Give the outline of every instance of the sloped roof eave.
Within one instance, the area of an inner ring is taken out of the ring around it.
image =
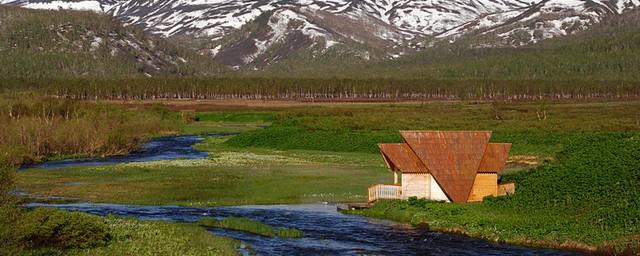
[[[396,167],[400,172],[405,173],[430,173],[426,167],[411,148],[405,143],[395,143],[393,144],[377,144],[380,150],[388,167]]]
[[[478,173],[502,173],[506,167],[506,164],[512,145],[511,143],[488,143],[486,147],[484,155],[482,160],[478,169]]]

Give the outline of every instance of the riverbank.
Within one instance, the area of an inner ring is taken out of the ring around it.
[[[298,238],[273,236],[253,233],[258,230],[253,225],[247,226],[242,222],[242,227],[234,227],[247,230],[239,231],[214,227],[207,229],[217,236],[229,237],[243,242],[249,250],[261,255],[269,256],[290,255],[423,255],[427,254],[480,256],[487,255],[547,255],[572,256],[577,254],[563,251],[515,246],[429,231],[394,222],[337,213],[335,205],[320,204],[249,206],[198,208],[174,206],[148,206],[78,203],[80,204],[32,205],[39,207],[52,207],[72,211],[87,212],[103,216],[109,215],[128,216],[152,220],[161,220],[180,223],[192,223],[213,218],[219,220],[240,216],[250,219],[252,223],[257,222],[273,227],[300,230],[302,236]]]

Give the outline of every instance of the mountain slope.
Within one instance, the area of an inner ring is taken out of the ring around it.
[[[471,48],[468,41],[473,41],[475,38],[460,38],[457,42],[434,46],[419,53],[392,60],[372,62],[355,65],[346,65],[338,62],[302,65],[299,61],[285,60],[256,74],[260,76],[323,78],[323,77],[351,78],[373,78],[459,80],[551,80],[567,81],[572,80],[591,80],[596,81],[617,80],[640,81],[640,40],[640,8],[617,16],[610,16],[587,30],[563,37],[546,40],[537,44],[516,48],[509,47],[499,48]]]
[[[466,23],[439,35],[438,38],[446,38],[450,40],[455,40],[461,37],[474,37],[475,41],[472,46],[481,47],[521,46],[539,42],[546,39],[569,35],[588,29],[593,25],[610,16],[617,16],[640,6],[640,1],[636,0],[593,1],[573,0],[544,0],[530,7],[506,12],[487,15]]]
[[[263,1],[243,0],[170,0],[139,1],[131,0],[94,0],[73,2],[34,0],[0,0],[0,3],[18,5],[34,8],[58,8],[87,9],[108,13],[128,24],[134,24],[152,33],[172,38],[224,64],[238,68],[260,69],[289,58],[304,60],[308,63],[330,59],[351,64],[366,61],[391,59],[410,54],[446,42],[465,40],[475,47],[489,47],[520,46],[539,42],[546,39],[568,35],[584,30],[607,17],[621,14],[640,5],[640,0],[404,0],[267,0]]]
[[[168,75],[186,75],[216,72],[222,69],[208,59],[204,59],[190,50],[182,49],[157,37],[148,35],[139,29],[132,27],[123,27],[120,22],[114,21],[111,17],[88,12],[32,10],[7,6],[0,6],[0,64],[0,76],[5,78],[14,77],[34,78],[93,77],[112,78],[116,77]]]

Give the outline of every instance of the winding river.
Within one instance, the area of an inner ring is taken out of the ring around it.
[[[121,216],[131,216],[146,220],[159,220],[177,222],[194,222],[205,216],[220,218],[231,216],[242,216],[257,220],[278,227],[296,228],[304,231],[304,237],[297,239],[271,238],[242,232],[213,228],[208,230],[215,234],[240,240],[259,255],[577,255],[576,253],[534,248],[528,248],[494,243],[460,236],[428,231],[403,224],[357,216],[347,215],[337,212],[335,205],[321,204],[196,208],[176,206],[147,206],[81,203],[63,204],[47,204],[31,203],[27,207],[53,207],[73,211],[80,211],[104,216],[110,214]],[[154,139],[145,145],[142,150],[126,156],[119,156],[106,158],[76,159],[46,162],[35,166],[28,166],[21,169],[36,168],[55,169],[76,166],[94,166],[128,162],[134,162],[176,159],[198,159],[207,157],[207,153],[196,150],[191,146],[204,139],[199,136],[175,136]],[[221,133],[210,136],[223,136]]]
[[[337,213],[335,205],[314,204],[306,205],[245,206],[237,207],[194,208],[175,206],[145,206],[77,203],[79,204],[30,204],[29,207],[53,207],[73,211],[80,211],[104,216],[108,214],[123,216],[132,216],[146,220],[157,220],[181,222],[194,222],[205,216],[219,218],[233,216],[242,216],[261,221],[274,226],[296,228],[304,231],[304,237],[296,239],[289,239],[265,237],[242,232],[214,228],[208,230],[215,234],[237,239],[248,245],[259,255],[577,255],[574,253],[521,247],[492,243],[481,240],[417,229],[408,225]]]

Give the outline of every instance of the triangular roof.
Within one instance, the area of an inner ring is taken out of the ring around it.
[[[491,135],[491,131],[400,131],[402,137],[415,153],[451,200],[455,202],[466,202],[472,187],[487,145]]]
[[[501,173],[505,168],[506,164],[512,144],[508,143],[488,143],[485,151],[484,156],[480,164],[478,171],[480,173]]]
[[[418,157],[410,147],[405,143],[400,143],[398,144],[378,144],[379,148],[383,156],[388,168],[393,170],[397,169],[404,173],[426,173],[427,169]]]

